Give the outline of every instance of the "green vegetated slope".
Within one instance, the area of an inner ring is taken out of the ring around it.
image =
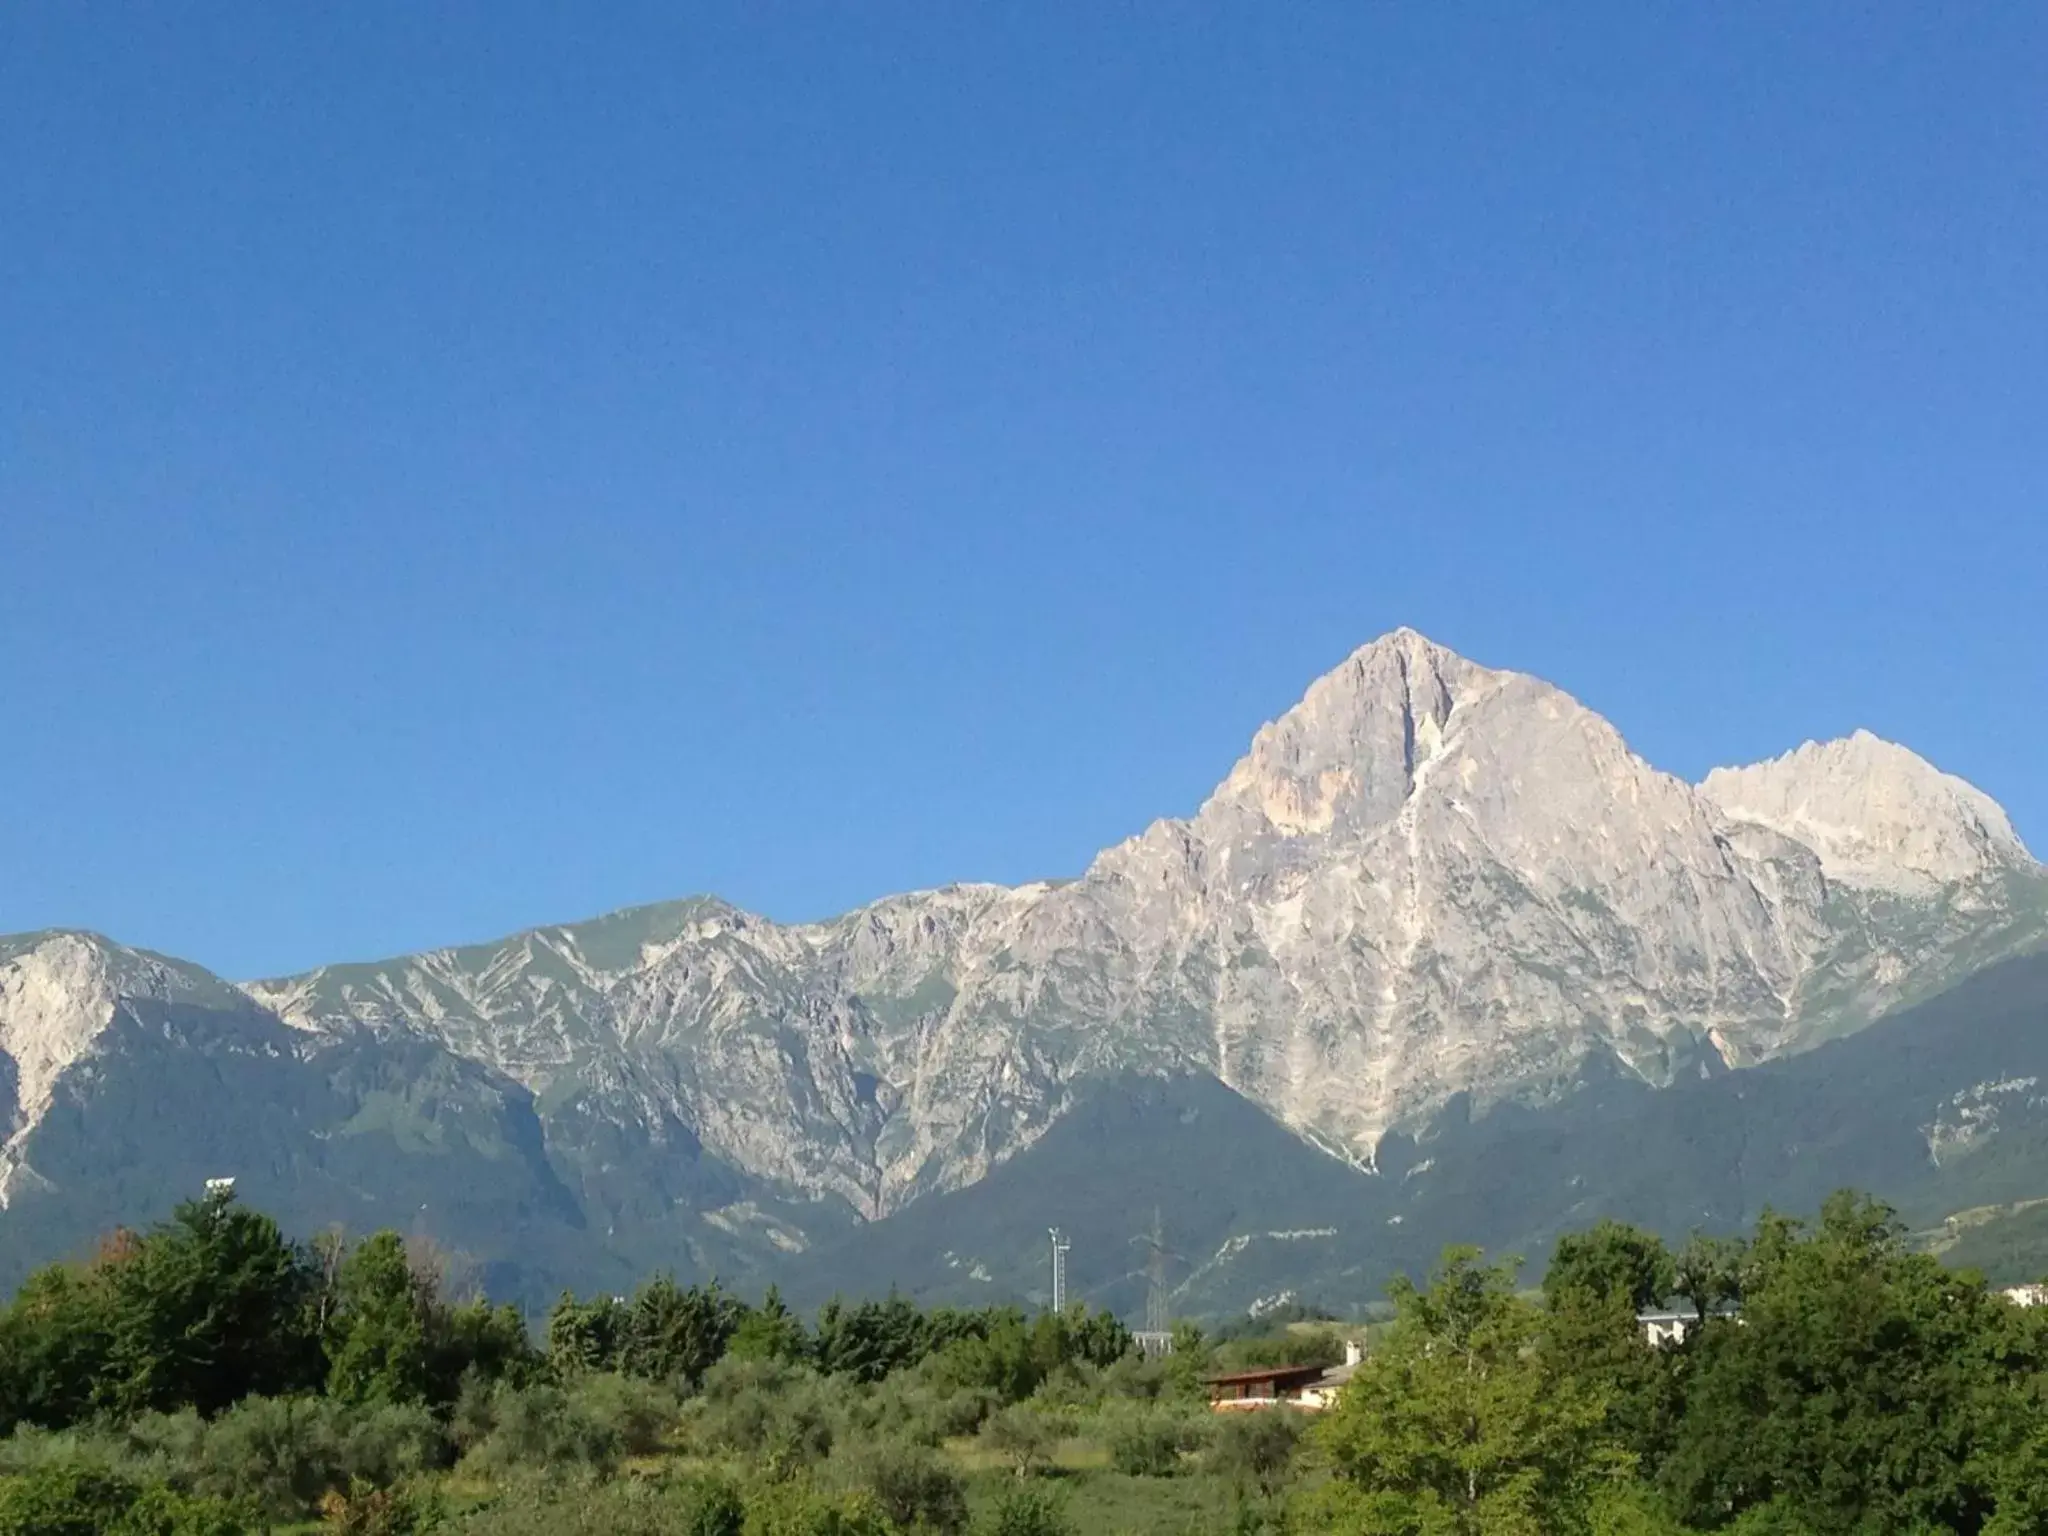
[[[924,1297],[964,1300],[1042,1294],[1049,1275],[1046,1227],[1069,1233],[1073,1293],[1138,1316],[1155,1212],[1176,1312],[1221,1314],[1289,1292],[1344,1310],[1377,1297],[1391,1275],[1422,1272],[1446,1243],[1468,1241],[1541,1260],[1560,1233],[1612,1215],[1679,1237],[1692,1230],[1737,1230],[1766,1209],[1811,1210],[1833,1189],[1853,1184],[1883,1193],[1916,1227],[1935,1228],[1951,1211],[2048,1196],[2048,954],[2008,961],[1856,1035],[1791,1059],[1652,1089],[1608,1063],[1589,1062],[1584,1083],[1552,1105],[1502,1105],[1476,1117],[1457,1107],[1414,1134],[1389,1135],[1368,1172],[1316,1150],[1211,1078],[1112,1078],[1086,1088],[1078,1107],[980,1184],[928,1200],[804,1256],[789,1273],[800,1294],[899,1286]],[[1995,1256],[1999,1276],[2038,1269],[2025,1245],[2048,1217],[2031,1212],[1973,1229],[1948,1257],[1973,1264]]]
[[[1225,1311],[1313,1276],[1324,1290],[1346,1275],[1345,1255],[1387,1200],[1387,1185],[1316,1149],[1214,1078],[1124,1076],[1098,1081],[1038,1142],[971,1187],[919,1201],[899,1214],[821,1246],[792,1266],[789,1283],[798,1297],[879,1292],[894,1284],[919,1297],[959,1302],[1043,1298],[1049,1282],[1049,1227],[1059,1226],[1069,1240],[1073,1291],[1129,1317],[1143,1316],[1155,1219],[1177,1312]]]
[[[919,1307],[898,1296],[827,1305],[809,1319],[781,1302],[649,1277],[628,1296],[560,1297],[538,1331],[514,1308],[455,1298],[397,1231],[306,1245],[228,1194],[185,1203],[166,1224],[106,1246],[89,1262],[43,1269],[0,1314],[0,1536],[349,1536],[1218,1536],[1693,1536],[1861,1536],[1884,1532],[2006,1536],[2048,1528],[2040,1406],[2048,1378],[2048,1308],[2020,1308],[1908,1246],[1889,1208],[1844,1190],[1812,1214],[1761,1219],[1750,1233],[1672,1249],[1645,1230],[1605,1220],[1560,1242],[1541,1290],[1526,1289],[1512,1267],[1452,1249],[1420,1286],[1395,1286],[1385,1322],[1298,1332],[1269,1317],[1214,1332],[1179,1323],[1163,1359],[1100,1311]],[[1324,1384],[1335,1399],[1313,1414],[1278,1404],[1217,1413],[1204,1384],[1259,1362],[1325,1367],[1363,1336],[1364,1357]],[[1637,1308],[1674,1294],[1710,1315],[1681,1342],[1647,1344]],[[1714,1310],[1739,1296],[1739,1320]]]
[[[113,1228],[146,1226],[215,1176],[232,1175],[244,1197],[275,1211],[294,1230],[398,1228],[462,1254],[493,1294],[541,1306],[564,1286],[618,1287],[656,1266],[739,1275],[753,1266],[745,1241],[694,1213],[770,1195],[703,1150],[680,1126],[662,1147],[610,1145],[605,1184],[595,1188],[555,1154],[527,1091],[511,1079],[416,1036],[354,1034],[322,1040],[286,1028],[264,1010],[233,997],[197,1004],[132,997],[122,1002],[89,1074],[65,1079],[30,1144],[38,1176],[7,1205],[0,1249],[0,1293],[11,1292],[35,1264],[84,1252]],[[655,1234],[616,1217],[628,1201],[660,1213],[677,1204],[692,1214],[680,1233]]]

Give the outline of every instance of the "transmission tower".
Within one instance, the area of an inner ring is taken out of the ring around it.
[[[1144,1328],[1149,1333],[1158,1334],[1168,1331],[1166,1272],[1167,1249],[1164,1242],[1163,1223],[1159,1209],[1155,1207],[1151,1228],[1145,1238],[1147,1253],[1146,1274],[1147,1282]]]
[[[1070,1247],[1069,1241],[1059,1227],[1048,1228],[1051,1248],[1052,1283],[1051,1309],[1056,1315],[1064,1313],[1066,1306],[1066,1257]]]
[[[1149,1230],[1129,1239],[1132,1244],[1142,1246],[1145,1251],[1143,1270],[1146,1288],[1143,1327],[1133,1336],[1142,1352],[1151,1358],[1171,1353],[1170,1315],[1171,1293],[1168,1278],[1169,1261],[1185,1262],[1184,1257],[1166,1244],[1161,1213],[1156,1206]]]

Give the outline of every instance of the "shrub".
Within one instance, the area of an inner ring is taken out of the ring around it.
[[[995,1394],[984,1389],[963,1389],[947,1394],[935,1395],[932,1401],[931,1423],[935,1437],[941,1439],[975,1434],[1000,1405]]]
[[[0,1483],[0,1536],[103,1536],[121,1524],[141,1492],[132,1482],[100,1467],[55,1462]]]
[[[473,1401],[467,1405],[472,1416],[463,1425],[463,1434],[472,1437],[464,1462],[499,1471],[520,1467],[557,1469],[580,1467],[606,1478],[614,1472],[624,1448],[619,1428],[601,1421],[561,1388],[543,1385],[520,1389],[500,1384],[481,1405]]]
[[[894,1536],[890,1523],[872,1496],[863,1491],[834,1496],[826,1494],[807,1481],[799,1479],[760,1485],[747,1500],[743,1536]]]
[[[736,1536],[742,1527],[739,1501],[729,1488],[708,1497],[692,1483],[674,1486],[635,1477],[594,1485],[556,1473],[544,1477],[528,1472],[500,1480],[489,1503],[463,1516],[448,1529],[448,1536],[643,1536]]]
[[[1274,1407],[1230,1412],[1218,1423],[1212,1444],[1211,1458],[1215,1468],[1241,1490],[1251,1486],[1270,1496],[1283,1484],[1303,1430],[1301,1416],[1296,1410]]]
[[[649,1456],[661,1450],[679,1418],[679,1403],[673,1391],[654,1382],[611,1374],[585,1376],[570,1390],[569,1399],[575,1411],[614,1436],[622,1453],[629,1456]]]
[[[746,1514],[744,1502],[732,1484],[721,1478],[698,1476],[679,1480],[670,1486],[668,1501],[671,1506],[671,1536],[741,1536]]]
[[[242,1401],[207,1428],[202,1447],[199,1482],[204,1491],[244,1501],[265,1515],[291,1518],[309,1509],[326,1491],[346,1485],[345,1456],[331,1406],[317,1399],[257,1397]]]
[[[29,1476],[51,1468],[91,1469],[118,1474],[131,1473],[124,1447],[114,1438],[84,1430],[47,1431],[24,1425],[0,1442],[0,1476]]]
[[[160,1484],[145,1486],[122,1520],[113,1529],[112,1536],[245,1536],[251,1526],[245,1511],[229,1503],[187,1495]]]
[[[986,1536],[1070,1536],[1070,1527],[1063,1517],[1059,1503],[1051,1492],[1035,1487],[1019,1486],[1005,1491],[981,1527]]]
[[[1044,1415],[1030,1408],[1019,1405],[1005,1409],[988,1420],[981,1431],[981,1440],[992,1452],[1011,1464],[1020,1478],[1029,1476],[1049,1462],[1056,1440],[1053,1428]]]
[[[705,1448],[731,1452],[766,1464],[775,1475],[784,1476],[812,1465],[829,1455],[835,1439],[835,1421],[847,1405],[837,1389],[812,1373],[773,1362],[728,1362],[723,1362],[707,1374],[703,1405],[696,1416],[695,1433]]]
[[[904,1530],[915,1529],[943,1536],[955,1536],[967,1526],[966,1492],[960,1476],[935,1453],[924,1447],[883,1440],[865,1447],[853,1461],[855,1474],[893,1525]]]
[[[426,1486],[417,1483],[395,1488],[373,1488],[358,1481],[347,1495],[331,1491],[321,1503],[323,1528],[340,1536],[422,1536],[441,1527],[444,1515],[437,1497]]]
[[[1109,1437],[1110,1460],[1114,1470],[1127,1475],[1157,1477],[1174,1475],[1180,1468],[1182,1452],[1195,1437],[1192,1428],[1185,1419],[1164,1413],[1147,1412],[1126,1415],[1117,1421]]]
[[[448,1448],[442,1427],[424,1407],[390,1404],[357,1409],[332,1400],[249,1398],[203,1429],[195,1464],[184,1475],[202,1491],[243,1501],[266,1515],[291,1518],[313,1508],[325,1495],[353,1488],[385,1489],[446,1463]],[[163,1435],[160,1444],[178,1446],[188,1458],[190,1425],[173,1416],[135,1427]]]
[[[158,1484],[144,1485],[99,1467],[53,1462],[25,1475],[0,1479],[0,1536],[243,1536],[248,1524],[236,1509],[218,1501],[194,1498]]]

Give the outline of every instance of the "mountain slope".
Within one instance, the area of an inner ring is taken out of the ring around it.
[[[474,945],[231,988],[199,969],[74,934],[0,940],[0,1208],[16,1226],[34,1198],[83,1212],[150,1150],[113,1129],[62,1144],[62,1117],[104,1125],[121,1081],[171,1083],[193,1062],[262,1062],[267,1087],[228,1095],[220,1072],[160,1108],[162,1137],[203,1112],[214,1163],[272,1169],[293,1210],[327,1209],[350,1179],[383,1183],[362,1147],[404,1162],[429,1212],[470,1233],[469,1208],[508,1200],[536,1276],[635,1264],[764,1273],[854,1227],[984,1181],[1078,1110],[1102,1080],[1209,1078],[1342,1167],[1373,1169],[1457,1105],[1479,1118],[1572,1095],[1589,1068],[1654,1087],[1797,1054],[2038,941],[2048,930],[2048,881],[1991,801],[1901,749],[1861,736],[1688,785],[1634,756],[1611,725],[1547,682],[1470,663],[1407,630],[1364,646],[1268,727],[1192,817],[1157,822],[1061,884],[956,887],[889,898],[831,922],[783,926],[701,897]],[[474,1200],[454,1146],[491,1164]],[[309,1106],[279,1121],[263,1095]],[[388,1111],[382,1140],[352,1139]]]
[[[336,1223],[356,1233],[386,1226],[429,1235],[476,1258],[495,1293],[540,1303],[566,1282],[620,1284],[660,1262],[742,1273],[772,1244],[700,1217],[773,1194],[679,1137],[653,1170],[631,1170],[594,1189],[564,1182],[532,1095],[519,1084],[422,1036],[355,1030],[308,1036],[208,973],[86,936],[60,933],[11,943],[0,954],[0,999],[11,999],[9,1057],[32,1068],[0,1083],[1,1107],[14,1101],[0,1221],[0,1291],[13,1287],[34,1263],[80,1251],[110,1228],[156,1220],[214,1176],[235,1176],[242,1193],[304,1234]],[[681,1205],[689,1226],[678,1242],[645,1238]],[[573,1102],[551,1110],[554,1121],[573,1120]]]
[[[978,1178],[1056,1119],[1073,1083],[1125,1070],[1206,1071],[1345,1156],[1369,1162],[1379,1136],[1468,1092],[1484,1102],[1555,1091],[1593,1048],[1609,1050],[1648,1081],[1664,1082],[1710,1055],[1734,1065],[1766,1060],[1852,1029],[2043,932],[2048,883],[1990,801],[1904,751],[1864,737],[1689,786],[1636,758],[1610,725],[1546,682],[1479,667],[1403,630],[1362,649],[1271,725],[1191,820],[1158,822],[1065,884],[918,892],[819,926],[783,927],[704,900],[522,935],[503,944],[328,971],[251,988],[295,1025],[418,1029],[548,1095],[579,1083],[602,1098],[600,1112],[645,1130],[673,1117],[735,1165],[871,1217]]]
[[[1046,1227],[1058,1225],[1073,1239],[1068,1271],[1074,1294],[1139,1315],[1155,1220],[1168,1258],[1163,1272],[1174,1313],[1229,1313],[1285,1293],[1350,1310],[1379,1298],[1392,1275],[1421,1273],[1449,1243],[1473,1242],[1541,1264],[1560,1234],[1614,1215],[1668,1234],[1746,1229],[1766,1207],[1809,1215],[1837,1187],[1878,1191],[1921,1228],[1966,1207],[2048,1200],[2048,953],[2007,961],[1845,1040],[1743,1071],[1715,1070],[1659,1090],[1612,1062],[1589,1061],[1576,1088],[1549,1104],[1500,1106],[1475,1118],[1461,1101],[1414,1135],[1387,1137],[1376,1173],[1315,1153],[1209,1078],[1099,1083],[1047,1136],[980,1183],[859,1229],[797,1261],[790,1284],[805,1297],[899,1286],[915,1295],[948,1300],[1040,1298],[1047,1282]],[[1965,1229],[1947,1257],[1998,1261],[2002,1278],[2033,1278],[2046,1252],[2041,1204]]]

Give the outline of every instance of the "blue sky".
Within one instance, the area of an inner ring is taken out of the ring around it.
[[[1865,725],[1982,784],[2048,847],[2048,280],[2048,8],[1967,7],[877,4],[9,6],[0,11],[0,930],[82,924],[245,976],[450,942],[704,889],[794,919],[924,883],[1063,875],[1156,816],[1191,811],[1265,721],[1363,640],[1405,622],[1484,662],[1541,672],[1607,714],[1651,761],[1687,776]]]

